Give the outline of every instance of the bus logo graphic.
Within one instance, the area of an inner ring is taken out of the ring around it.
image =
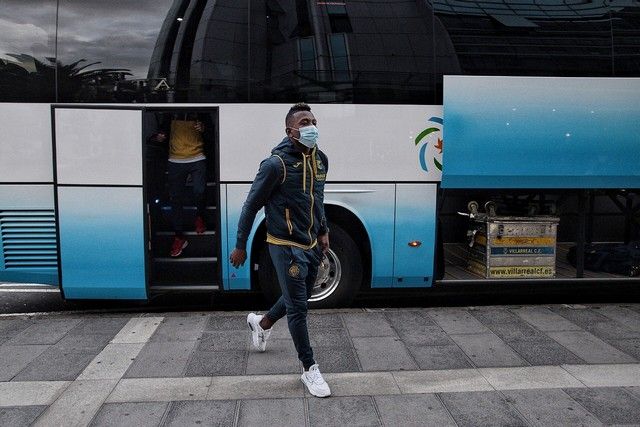
[[[421,168],[426,172],[429,172],[430,163],[427,158],[431,157],[433,165],[438,171],[442,172],[442,164],[438,157],[441,159],[443,145],[443,141],[441,137],[441,130],[443,122],[442,118],[433,116],[428,121],[431,125],[418,134],[415,139],[415,146],[422,145],[419,151],[419,160]],[[430,141],[434,141],[432,150],[428,150],[429,144]]]

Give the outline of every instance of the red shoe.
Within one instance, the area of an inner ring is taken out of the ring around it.
[[[195,220],[195,229],[197,234],[201,234],[205,232],[206,230],[206,225],[202,217],[201,216],[197,216]]]
[[[175,236],[174,239],[171,250],[170,255],[172,257],[177,257],[181,255],[182,254],[182,250],[188,245],[188,241],[187,240],[177,236]]]

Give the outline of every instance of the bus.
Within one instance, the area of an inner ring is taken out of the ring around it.
[[[0,12],[0,282],[36,282],[58,287],[65,299],[113,299],[144,300],[163,292],[261,292],[273,299],[279,290],[266,247],[264,213],[258,213],[248,243],[249,260],[237,270],[227,261],[235,243],[238,218],[259,163],[284,136],[284,118],[291,104],[302,101],[310,103],[321,133],[319,144],[330,160],[324,200],[332,247],[321,266],[311,302],[315,308],[348,305],[359,292],[387,291],[393,294],[468,283],[514,285],[526,280],[543,283],[638,282],[640,158],[640,4],[635,1],[599,2],[521,2],[365,0],[324,1],[316,0],[160,0],[111,4],[95,0],[79,2],[39,1],[5,1]],[[202,121],[207,168],[205,233],[194,232],[195,203],[186,190],[182,215],[189,245],[179,257],[168,256],[172,238],[166,174],[167,146],[153,138],[169,118],[194,116]],[[502,239],[507,218],[525,221],[508,242],[493,247],[486,227],[495,221]],[[554,234],[532,236],[530,229],[544,218]],[[613,251],[610,269],[595,261]],[[498,260],[491,272],[472,267],[488,267],[489,256]]]

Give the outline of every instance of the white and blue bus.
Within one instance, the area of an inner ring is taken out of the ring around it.
[[[504,215],[544,214],[558,216],[557,240],[547,254],[555,257],[554,277],[526,279],[560,285],[571,282],[638,281],[637,271],[592,271],[588,252],[598,241],[628,246],[639,239],[640,175],[640,4],[636,2],[523,2],[360,0],[329,1],[303,0],[156,0],[107,3],[101,1],[2,1],[0,19],[0,281],[43,283],[59,287],[65,299],[147,299],[156,292],[229,292],[260,291],[272,298],[278,291],[265,243],[264,214],[258,213],[248,244],[250,260],[237,270],[230,265],[240,211],[259,163],[284,136],[284,117],[291,104],[304,100],[312,106],[321,134],[320,144],[331,160],[324,203],[331,230],[331,250],[320,271],[312,301],[315,306],[347,305],[359,291],[386,290],[396,293],[463,283],[516,283],[518,277],[489,279],[467,268],[469,217],[462,216],[470,202],[493,202]],[[166,179],[167,148],[152,138],[168,117],[175,114],[196,114],[205,124],[204,141],[207,160],[206,233],[190,232],[196,210],[186,195],[184,215],[189,245],[180,257],[168,256],[172,237]]]

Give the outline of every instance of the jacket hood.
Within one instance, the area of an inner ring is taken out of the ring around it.
[[[292,140],[288,137],[284,137],[282,141],[274,148],[272,149],[271,153],[274,154],[281,153],[285,153],[295,155],[300,152],[299,151],[294,144]]]

